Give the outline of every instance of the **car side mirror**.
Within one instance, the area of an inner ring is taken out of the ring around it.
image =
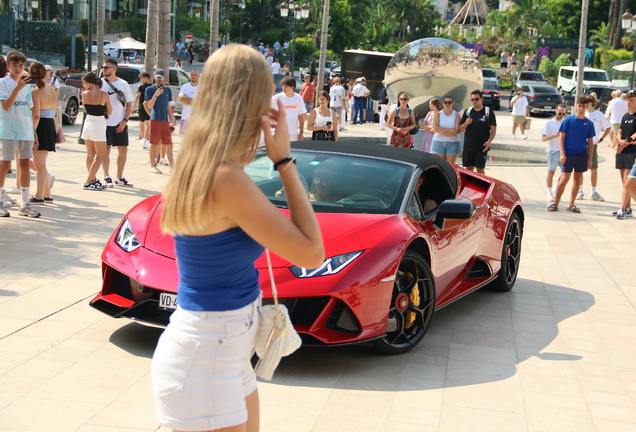
[[[470,201],[446,200],[439,206],[434,224],[441,230],[444,228],[445,220],[448,219],[470,219],[473,215],[476,209],[474,203]]]

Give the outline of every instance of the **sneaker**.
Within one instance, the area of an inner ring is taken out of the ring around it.
[[[166,166],[170,164],[168,162],[165,158],[161,158],[159,161],[159,164],[166,165]]]
[[[547,201],[552,202],[554,202],[554,195],[552,193],[548,193],[547,197]]]
[[[19,210],[18,215],[24,216],[32,218],[37,218],[41,216],[42,215],[38,212],[32,209],[29,203],[26,203],[21,206]]]
[[[13,202],[2,199],[0,199],[0,204],[4,206],[4,208],[8,208],[12,207],[13,203]]]
[[[162,174],[162,171],[156,166],[152,167],[151,167],[149,171],[152,173],[161,174]]]
[[[615,216],[616,218],[621,220],[625,219],[626,216],[625,211],[624,209],[621,209],[617,211]]]
[[[6,193],[11,194],[20,194],[20,188],[16,185],[13,186],[5,190]]]
[[[614,211],[612,214],[612,216],[618,216],[616,215],[620,212],[619,211],[623,210],[624,212],[625,217],[632,217],[632,209],[630,208],[626,209],[622,209],[618,211]]]
[[[12,205],[17,204],[17,200],[11,197],[4,191],[2,195],[2,197],[0,197],[0,199],[10,203]]]
[[[38,199],[34,196],[31,196],[29,200],[29,204],[39,205],[43,205],[45,202],[43,198],[42,199]]]
[[[50,197],[43,197],[44,202],[47,203],[53,203],[53,201],[54,201],[52,196]]]
[[[142,150],[148,150],[148,146],[147,141],[146,139],[141,139],[140,142]]]
[[[584,199],[584,195],[583,191],[579,191],[576,197],[576,200],[580,200]]]
[[[48,179],[49,186],[49,190],[51,190],[53,187],[55,180],[55,175],[49,174]]]
[[[514,140],[516,139],[516,138],[514,134],[510,137]]]
[[[0,217],[10,217],[10,213],[8,212],[2,202],[0,200]]]
[[[528,138],[526,135],[522,135],[522,140],[524,140]]]
[[[113,181],[111,177],[106,177],[104,178],[104,182],[103,186],[97,179],[98,184],[102,186],[102,188],[112,188],[113,186]]]
[[[605,199],[596,192],[595,192],[591,195],[591,199],[595,201],[599,201],[603,202],[604,200]]]
[[[103,187],[96,181],[91,181],[91,182],[84,184],[83,189],[86,190],[90,190],[99,191],[103,190]]]
[[[122,178],[116,179],[114,181],[116,185],[118,185],[128,187],[133,187],[133,184],[128,182],[124,177],[120,177]]]

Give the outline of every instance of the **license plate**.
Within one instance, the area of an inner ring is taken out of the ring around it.
[[[175,294],[164,293],[160,293],[159,304],[159,308],[162,309],[166,309],[175,310],[177,306],[177,295]]]
[[[552,109],[552,107],[550,106],[544,106],[544,109]]]

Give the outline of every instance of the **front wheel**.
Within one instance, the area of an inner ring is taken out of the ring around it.
[[[71,98],[68,102],[67,106],[62,119],[64,125],[74,125],[76,121],[79,111],[79,104],[76,98]]]
[[[386,335],[382,338],[375,341],[374,346],[377,350],[385,354],[400,354],[408,351],[417,345],[422,339],[430,324],[435,305],[435,291],[433,275],[427,262],[418,254],[412,251],[407,251],[401,261],[394,281],[393,292],[389,308]]]
[[[493,290],[503,292],[510,291],[513,287],[517,278],[520,260],[522,235],[522,231],[521,220],[517,214],[513,213],[510,218],[507,228],[505,237],[502,248],[501,267],[498,276],[487,286]]]

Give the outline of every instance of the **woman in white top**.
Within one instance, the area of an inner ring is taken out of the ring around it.
[[[312,131],[312,140],[334,141],[338,141],[338,127],[333,127],[333,125],[338,125],[338,115],[328,106],[329,98],[329,93],[324,91],[319,94],[318,99],[319,107],[311,110],[308,121],[308,130]]]
[[[449,162],[454,164],[460,152],[459,132],[460,116],[453,108],[454,101],[449,95],[443,98],[443,110],[434,113],[432,130],[436,133],[433,136],[430,152],[440,156]]]

